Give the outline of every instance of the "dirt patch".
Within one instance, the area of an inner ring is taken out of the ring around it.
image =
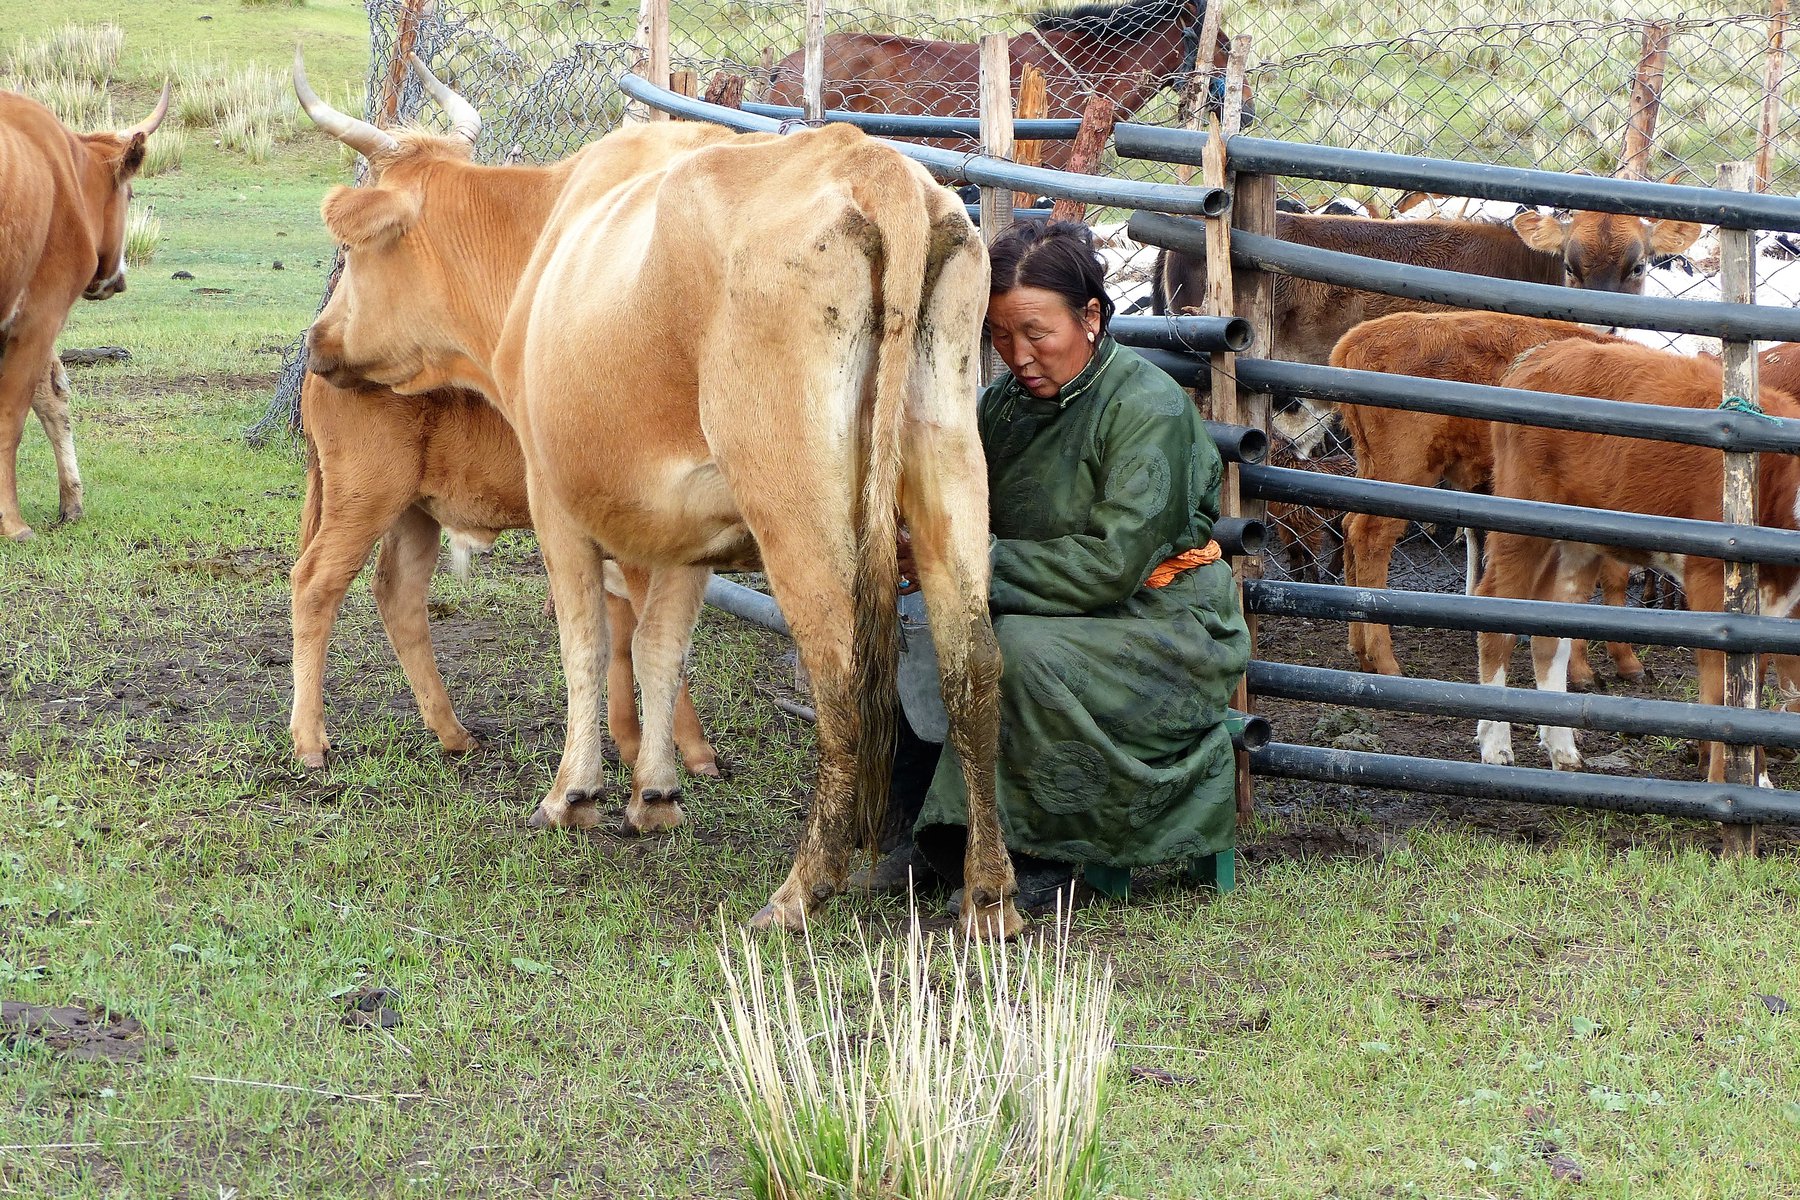
[[[0,1043],[11,1048],[29,1040],[39,1042],[75,1060],[140,1063],[146,1045],[144,1028],[137,1019],[114,1013],[99,1004],[84,1001],[70,1007],[49,1007],[8,1000],[0,1001]]]

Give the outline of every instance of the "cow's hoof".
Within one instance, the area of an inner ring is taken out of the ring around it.
[[[309,752],[303,752],[298,755],[301,764],[306,770],[313,771],[323,770],[326,764],[326,756],[324,750]]]
[[[570,789],[559,803],[547,799],[540,803],[527,821],[528,827],[535,829],[591,829],[597,827],[600,821],[598,806],[601,792]]]
[[[82,520],[85,514],[82,507],[60,510],[55,523],[56,528],[74,524]]]
[[[29,526],[25,526],[6,535],[8,538],[16,542],[27,542],[33,540],[36,536],[33,530]]]
[[[472,753],[480,749],[480,742],[465,729],[460,729],[447,736],[439,736],[443,752],[448,755],[463,755]]]
[[[777,908],[774,902],[766,905],[753,916],[748,923],[749,927],[758,931],[776,929],[795,934],[803,933],[806,926],[806,919],[803,911],[792,912]]]
[[[667,789],[646,789],[640,794],[634,796],[628,805],[622,825],[622,832],[629,836],[653,835],[670,831],[680,826],[685,818],[680,806],[681,788]]]
[[[685,764],[689,773],[697,777],[704,777],[714,779],[725,779],[725,773],[716,757]]]
[[[995,941],[1011,940],[1019,935],[1024,927],[1024,920],[1011,898],[999,904],[980,905],[972,903],[966,889],[960,918],[962,931],[969,939]]]

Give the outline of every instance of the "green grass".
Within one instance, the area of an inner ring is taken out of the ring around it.
[[[33,425],[20,463],[26,513],[44,532],[31,546],[0,545],[0,998],[48,1005],[88,997],[145,1022],[142,1064],[84,1063],[29,1041],[0,1049],[0,1197],[734,1196],[744,1194],[741,1142],[711,1039],[716,921],[747,918],[784,873],[810,783],[810,732],[772,709],[760,689],[785,679],[782,642],[708,613],[696,647],[694,686],[710,735],[739,768],[729,781],[693,783],[689,827],[664,840],[535,835],[521,825],[555,767],[564,701],[531,540],[510,534],[469,584],[436,584],[436,638],[453,698],[486,747],[469,760],[445,761],[417,719],[363,584],[352,592],[334,644],[327,712],[340,750],[325,777],[304,776],[288,760],[287,589],[302,475],[286,447],[249,451],[238,434],[263,408],[282,346],[311,318],[331,255],[316,204],[344,172],[334,145],[307,133],[279,142],[262,168],[195,135],[178,170],[137,184],[164,226],[158,258],[118,300],[77,307],[63,346],[126,345],[132,362],[72,372],[89,517],[57,531],[51,457]],[[1800,1013],[1770,1014],[1760,995],[1800,1002],[1800,869],[1790,842],[1751,862],[1720,862],[1706,830],[1658,821],[1551,813],[1520,834],[1491,807],[1454,808],[1397,836],[1362,795],[1273,791],[1273,818],[1248,831],[1239,890],[1223,900],[1155,880],[1133,903],[1079,913],[1074,943],[1113,965],[1121,1075],[1104,1128],[1124,1195],[1149,1197],[1486,1196],[1783,1197],[1800,1185]],[[340,85],[361,75],[355,5],[7,3],[4,28],[26,32],[110,16],[128,29],[113,103],[120,114],[147,109],[170,53],[279,68],[301,26]],[[850,921],[897,930],[898,903],[842,899],[817,930],[824,951],[854,961]],[[342,1025],[344,988],[394,988],[403,1024],[387,1033]],[[1363,843],[1380,828],[1385,853],[1311,858],[1300,847]],[[1553,1178],[1554,1153],[1580,1165],[1581,1187]]]

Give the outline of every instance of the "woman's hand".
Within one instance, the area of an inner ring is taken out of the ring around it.
[[[897,554],[900,579],[899,595],[911,594],[918,591],[920,586],[916,576],[916,566],[913,559],[911,542],[909,534],[903,527],[898,531],[897,546]]]

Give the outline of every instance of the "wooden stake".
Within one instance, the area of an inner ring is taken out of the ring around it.
[[[823,96],[825,83],[824,51],[826,0],[807,0],[803,64],[803,108],[805,119],[812,121],[822,121],[825,109]]]
[[[1781,91],[1785,72],[1785,36],[1788,8],[1788,0],[1770,0],[1770,23],[1763,81],[1763,92],[1758,131],[1754,187],[1759,191],[1767,191],[1772,177],[1772,160],[1777,133]]]
[[[721,70],[715,73],[709,84],[704,97],[707,102],[727,107],[736,108],[741,107],[746,91],[746,81],[743,76]]]
[[[379,100],[380,115],[377,124],[389,126],[397,123],[400,98],[408,72],[407,57],[415,51],[420,21],[430,15],[436,0],[407,0],[400,16],[394,50],[386,71],[383,92]]]
[[[1755,303],[1755,236],[1754,231],[1719,228],[1721,257],[1720,270],[1721,300],[1730,303]],[[1755,524],[1758,519],[1758,456],[1753,452],[1729,452],[1724,455],[1723,521],[1736,524]],[[1758,369],[1754,343],[1727,340],[1722,343],[1725,395],[1758,401]],[[1726,654],[1723,703],[1728,707],[1758,708],[1758,655],[1750,653]],[[1723,612],[1756,614],[1760,607],[1756,564],[1724,562]],[[1725,745],[1725,782],[1756,786],[1763,769],[1761,747]],[[1723,852],[1728,856],[1755,854],[1755,825],[1727,823],[1722,825]],[[1745,161],[1720,165],[1717,185],[1724,189],[1751,190],[1754,168]]]
[[[984,35],[980,43],[979,114],[982,153],[990,158],[1011,159],[1014,148],[1009,38],[1003,34]],[[980,191],[981,232],[984,244],[991,245],[1012,223],[1013,195],[1009,189],[984,187]],[[997,356],[990,347],[984,355],[983,384],[995,376],[1001,368]]]
[[[1020,120],[1041,119],[1047,115],[1047,90],[1043,71],[1031,63],[1022,63],[1015,117]],[[1043,142],[1034,140],[1016,142],[1013,161],[1025,166],[1040,166],[1042,162]],[[1031,207],[1037,197],[1019,192],[1014,198],[1018,207]]]
[[[698,93],[697,76],[694,71],[685,69],[672,72],[670,76],[670,89],[680,95],[694,98]]]
[[[1110,98],[1094,91],[1086,99],[1077,136],[1071,150],[1071,156],[1067,171],[1092,175],[1099,166],[1116,120],[1116,106]],[[1078,200],[1058,198],[1053,205],[1051,219],[1055,221],[1084,221],[1086,204]]]
[[[1665,64],[1670,41],[1671,26],[1665,22],[1646,22],[1641,55],[1635,74],[1630,95],[1627,126],[1620,161],[1619,178],[1648,179],[1650,156],[1659,114]]]
[[[1210,92],[1214,69],[1214,61],[1225,0],[1207,0],[1196,47],[1194,71],[1185,84],[1178,107],[1177,120],[1185,129],[1198,130],[1203,127],[1210,104]],[[1184,185],[1190,183],[1194,172],[1192,164],[1177,164],[1177,181]]]
[[[641,0],[639,31],[646,54],[644,62],[644,76],[650,83],[667,88],[670,82],[670,45],[669,0]],[[669,119],[667,114],[653,107],[649,107],[648,119],[653,121]]]

